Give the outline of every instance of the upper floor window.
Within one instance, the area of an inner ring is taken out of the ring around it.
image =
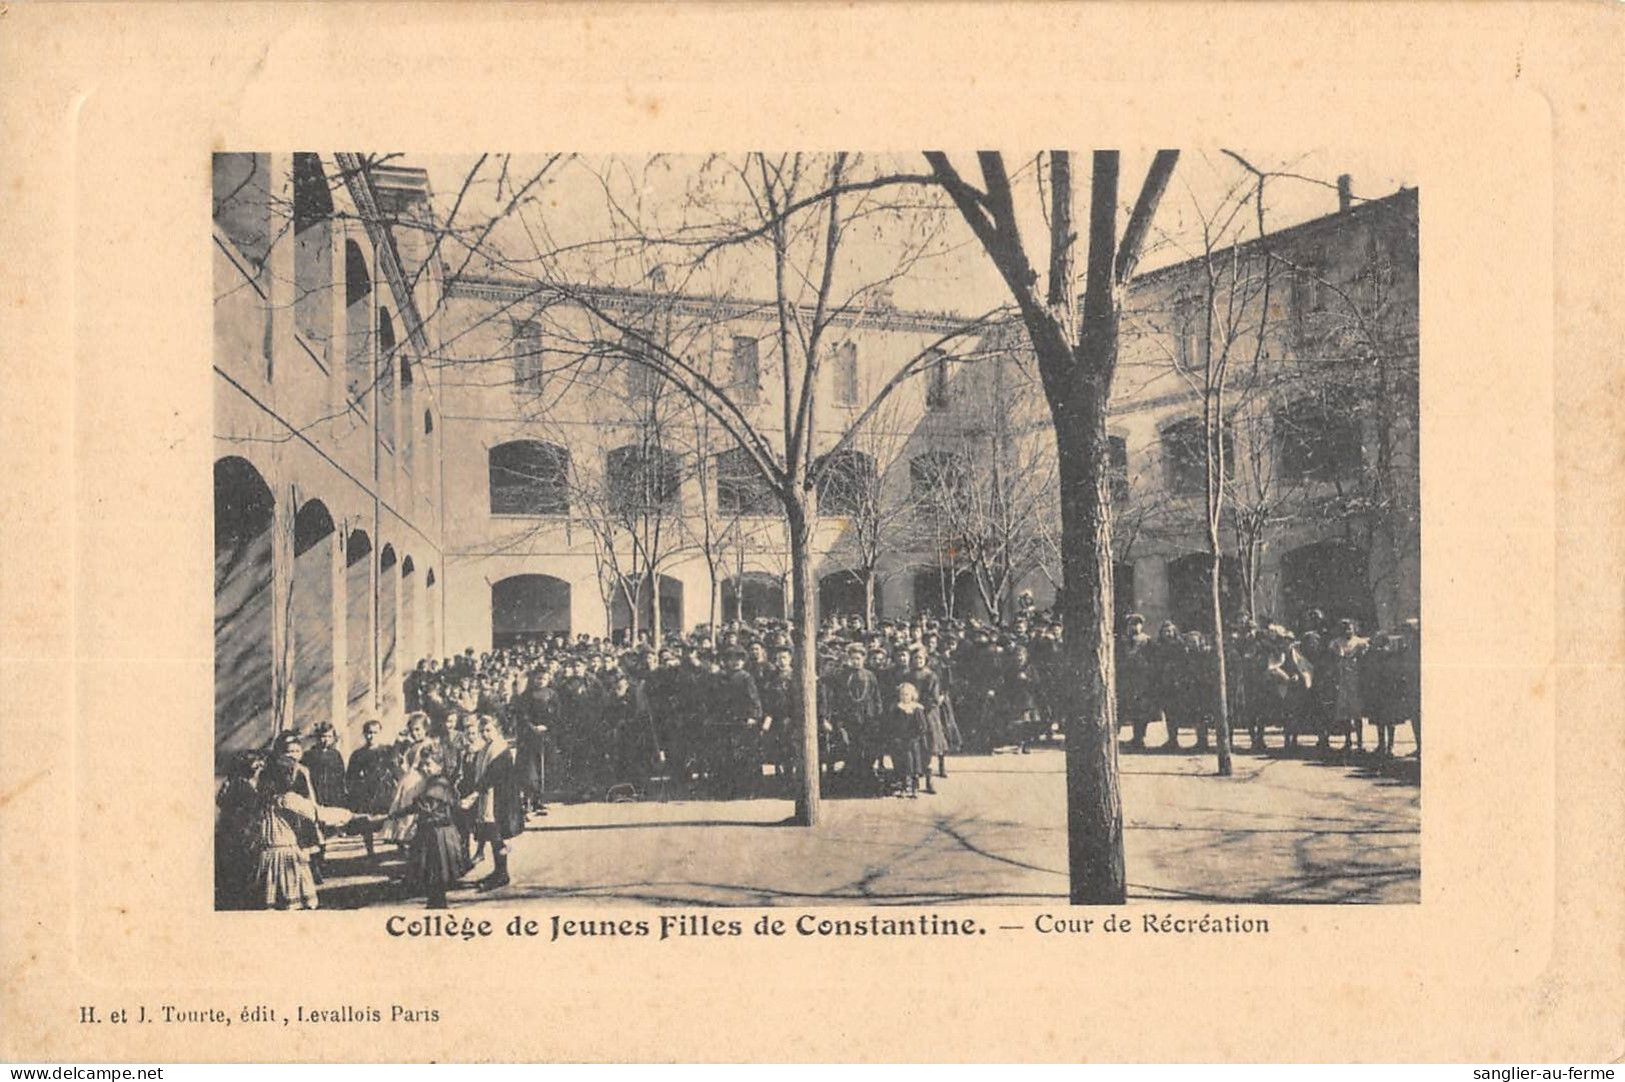
[[[829,460],[827,468],[820,480],[818,490],[819,510],[830,515],[847,516],[864,513],[865,509],[875,509],[879,485],[875,462],[872,456],[860,451],[849,449],[839,452]]]
[[[662,378],[658,368],[648,362],[652,352],[646,341],[651,340],[651,331],[640,329],[635,333],[629,332],[623,336],[623,345],[626,355],[622,362],[625,368],[627,396],[635,400],[647,400],[656,396],[661,386]],[[657,364],[659,358],[653,357]]]
[[[269,155],[261,153],[215,153],[213,157],[213,219],[250,265],[250,269],[256,276],[265,263],[271,244]]]
[[[1190,417],[1167,426],[1161,431],[1168,489],[1179,494],[1192,494],[1206,492],[1207,477],[1206,428],[1201,417]],[[1225,424],[1223,434],[1223,464],[1226,477],[1234,475],[1234,443],[1229,425]]]
[[[733,394],[741,404],[754,404],[759,397],[760,368],[759,343],[757,339],[745,336],[735,336],[732,340],[730,379]]]
[[[1202,364],[1204,360],[1201,345],[1206,332],[1203,308],[1200,299],[1183,288],[1176,297],[1173,314],[1173,330],[1175,341],[1175,354],[1179,363],[1186,366]]]
[[[293,157],[294,303],[295,325],[317,361],[324,364],[328,362],[328,346],[332,333],[333,308],[331,291],[334,285],[332,228],[333,206],[327,180],[318,155],[311,153],[296,153]]]
[[[611,509],[618,514],[640,514],[656,509],[674,506],[679,498],[681,483],[681,460],[679,455],[669,452],[658,446],[627,445],[610,450],[606,457],[606,479]]]
[[[916,499],[935,500],[946,498],[953,499],[962,495],[968,483],[969,473],[965,460],[953,451],[924,451],[910,461],[910,473],[912,492]]]
[[[716,455],[717,501],[719,510],[725,514],[738,514],[755,515],[771,513],[774,509],[774,494],[770,485],[757,468],[747,452],[741,448],[733,448]]]
[[[569,512],[568,478],[571,454],[564,448],[543,441],[519,440],[494,446],[489,453],[490,506],[492,514],[542,515],[565,514]]]
[[[859,384],[857,346],[855,342],[848,341],[840,344],[836,349],[833,361],[833,387],[835,404],[845,407],[857,406],[859,397]]]
[[[950,404],[950,385],[948,375],[948,357],[941,349],[931,349],[926,364],[926,377],[927,381],[925,401],[927,410],[946,410]]]
[[[1283,479],[1301,481],[1346,479],[1356,475],[1362,463],[1362,440],[1359,420],[1348,403],[1335,396],[1314,395],[1298,399],[1280,408],[1275,415],[1275,440],[1278,469]]]
[[[1323,312],[1327,308],[1330,290],[1326,277],[1327,271],[1325,250],[1319,246],[1307,249],[1298,255],[1297,264],[1291,283],[1291,300],[1294,317],[1300,320],[1307,316]]]
[[[513,347],[513,386],[518,394],[540,395],[545,387],[544,352],[542,335],[539,328],[532,322],[514,323],[512,338]]]
[[[345,333],[346,340],[345,361],[346,385],[349,398],[365,412],[367,408],[368,394],[375,376],[371,355],[373,343],[372,332],[375,314],[371,301],[373,289],[367,258],[359,244],[353,239],[347,239],[344,243],[346,320]]]

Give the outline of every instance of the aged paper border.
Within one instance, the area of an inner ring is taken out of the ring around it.
[[[91,1060],[880,1059],[1613,1060],[1625,1053],[1621,772],[1620,315],[1619,12],[1591,5],[1167,5],[1130,8],[1033,5],[573,6],[0,6],[0,241],[6,476],[0,622],[0,1058]],[[1261,940],[759,941],[559,944],[390,941],[378,910],[299,920],[274,914],[213,914],[198,773],[208,763],[211,680],[208,473],[212,440],[206,180],[210,149],[613,150],[742,147],[1190,146],[1224,143],[1278,147],[1394,146],[1419,163],[1423,240],[1425,698],[1430,722],[1420,906],[1263,908],[1277,930]],[[81,1004],[248,1006],[262,1001],[332,1008],[348,1003],[433,1003],[443,1019],[434,1026],[188,1029],[77,1024]]]

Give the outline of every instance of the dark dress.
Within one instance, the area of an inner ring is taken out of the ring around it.
[[[347,807],[347,780],[345,763],[342,754],[334,747],[316,747],[305,753],[303,763],[310,774],[314,788],[314,798],[321,805],[339,808]]]
[[[900,704],[893,704],[881,715],[880,732],[885,745],[885,751],[892,761],[894,771],[899,778],[910,778],[924,771],[922,749],[929,734],[925,709],[916,703],[907,709]]]
[[[479,834],[485,835],[492,829],[504,839],[515,837],[524,831],[525,817],[517,782],[516,762],[512,747],[506,747],[486,764],[478,779],[473,782],[468,791],[483,797],[488,791],[491,795],[494,812],[491,821],[480,817],[476,828]]]
[[[249,891],[254,869],[250,832],[256,820],[260,801],[253,782],[244,777],[229,777],[217,794],[217,815],[215,837],[215,866],[216,910],[252,908]]]
[[[1119,725],[1132,727],[1137,739],[1143,740],[1144,730],[1155,714],[1155,697],[1152,691],[1152,640],[1144,634],[1123,636],[1118,639],[1116,658],[1117,696],[1119,715]]]
[[[791,753],[793,744],[792,717],[796,710],[793,684],[789,676],[769,668],[757,683],[763,718],[771,718],[771,726],[763,736],[763,754],[771,760],[778,760]]]
[[[958,722],[954,699],[954,667],[947,657],[937,655],[932,658],[932,667],[938,678],[942,696],[939,706],[939,714],[942,724],[948,752],[956,753],[963,748],[963,738]]]
[[[545,792],[548,746],[558,715],[558,695],[552,687],[543,686],[531,689],[514,702],[511,713],[514,721],[519,785],[523,793],[535,803],[541,803]]]
[[[942,716],[943,698],[940,679],[934,671],[928,667],[907,671],[905,679],[915,687],[918,694],[919,703],[925,713],[925,727],[920,754],[927,758],[945,754],[950,750],[948,737]],[[925,769],[926,764],[923,760],[920,768]]]
[[[414,883],[424,889],[442,888],[457,881],[472,868],[463,839],[455,821],[456,797],[450,785],[444,778],[437,777],[430,780],[411,806],[417,825],[408,854],[408,869]]]
[[[1029,667],[1013,660],[1007,663],[997,690],[996,704],[999,741],[1010,743],[1018,743],[1035,737],[1035,719],[1037,712],[1037,686]]]
[[[389,811],[397,779],[392,762],[393,751],[389,746],[361,746],[351,756],[347,771],[346,784],[347,805],[354,811],[365,814],[385,814]]]
[[[825,762],[846,761],[864,767],[878,755],[875,721],[881,711],[880,688],[875,675],[868,670],[843,667],[832,672],[826,679],[825,693],[819,697],[832,731],[825,734]]]

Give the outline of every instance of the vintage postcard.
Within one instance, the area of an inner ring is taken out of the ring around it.
[[[1621,329],[1600,247],[1622,239],[1607,67],[1622,33],[1598,8],[1210,7],[117,7],[0,10],[12,94],[4,107],[8,495],[3,711],[3,1054],[10,1060],[1615,1060],[1622,1054],[1619,415],[1604,356]]]

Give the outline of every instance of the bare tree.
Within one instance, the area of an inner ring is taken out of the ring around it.
[[[1057,466],[1038,387],[1018,355],[1006,354],[973,374],[981,378],[955,396],[962,404],[954,426],[934,442],[942,459],[918,470],[927,524],[951,554],[951,563],[969,572],[985,610],[997,619],[1009,619],[1018,584],[1042,563],[1046,544],[1057,540],[1051,523],[1059,519]]]
[[[882,561],[909,537],[919,516],[920,503],[906,477],[899,477],[902,454],[915,432],[910,417],[895,398],[872,416],[855,434],[851,445],[837,460],[829,461],[819,493],[821,513],[844,520],[844,530],[830,550],[827,565],[844,572],[863,587],[865,626],[875,627]]]
[[[735,446],[728,434],[695,397],[684,397],[688,458],[697,489],[697,501],[683,520],[690,548],[699,554],[708,574],[708,626],[715,629],[722,621],[722,588],[735,555],[742,556],[747,543],[748,523],[744,512],[751,506],[743,499],[738,477],[727,476],[723,455]]]
[[[1255,218],[1261,241],[1264,219],[1262,186],[1255,188],[1245,177],[1233,184],[1212,206],[1190,198],[1197,227],[1196,251],[1171,298],[1165,291],[1154,295],[1153,305],[1170,333],[1146,335],[1199,403],[1201,412],[1198,430],[1171,429],[1165,436],[1175,474],[1200,469],[1201,524],[1209,571],[1209,634],[1215,655],[1217,684],[1212,709],[1215,722],[1218,775],[1233,774],[1224,606],[1224,577],[1226,498],[1232,490],[1234,419],[1264,387],[1269,338],[1269,313],[1275,266],[1268,249],[1242,243]],[[1241,386],[1232,387],[1233,375],[1241,370]]]
[[[558,301],[586,317],[584,326],[557,319],[548,330],[581,358],[608,356],[645,367],[665,385],[700,408],[732,446],[733,460],[748,465],[783,519],[790,555],[796,663],[803,769],[795,820],[810,825],[819,819],[817,780],[815,591],[811,579],[813,532],[818,520],[817,491],[831,462],[851,445],[856,432],[941,351],[973,338],[1000,313],[971,318],[942,318],[915,348],[890,358],[868,401],[830,435],[820,401],[832,328],[862,322],[879,293],[939,248],[944,207],[932,188],[911,204],[900,198],[898,176],[875,169],[853,153],[716,156],[685,180],[676,220],[663,220],[640,196],[651,185],[633,184],[637,199],[622,199],[612,172],[627,165],[612,161],[601,178],[612,225],[593,264],[600,277],[660,266],[671,291],[655,291],[671,319],[661,334],[646,333],[622,301],[627,291],[582,279],[538,226],[528,231],[532,254],[512,259],[498,243],[482,244],[482,258],[511,277],[534,283],[535,298]],[[763,323],[768,332],[749,353],[750,378],[719,378],[707,358],[728,328],[747,316]],[[772,283],[768,301],[753,304],[730,294],[752,267],[764,268]],[[892,244],[848,245],[855,224],[892,233]]]
[[[979,153],[980,187],[968,182],[942,151],[926,154],[935,178],[945,188],[1009,288],[1031,341],[1054,424],[1060,482],[1063,587],[1061,606],[1067,631],[1064,674],[1068,682],[1066,736],[1070,896],[1075,904],[1121,904],[1126,896],[1117,754],[1113,660],[1110,472],[1106,420],[1117,355],[1121,300],[1178,157],[1177,151],[1158,151],[1119,236],[1118,151],[1093,153],[1088,225],[1084,233],[1084,289],[1080,313],[1076,280],[1079,234],[1075,226],[1072,153],[1052,150],[1048,158],[1048,284],[1043,294],[1020,229],[1011,179],[1001,152]]]

